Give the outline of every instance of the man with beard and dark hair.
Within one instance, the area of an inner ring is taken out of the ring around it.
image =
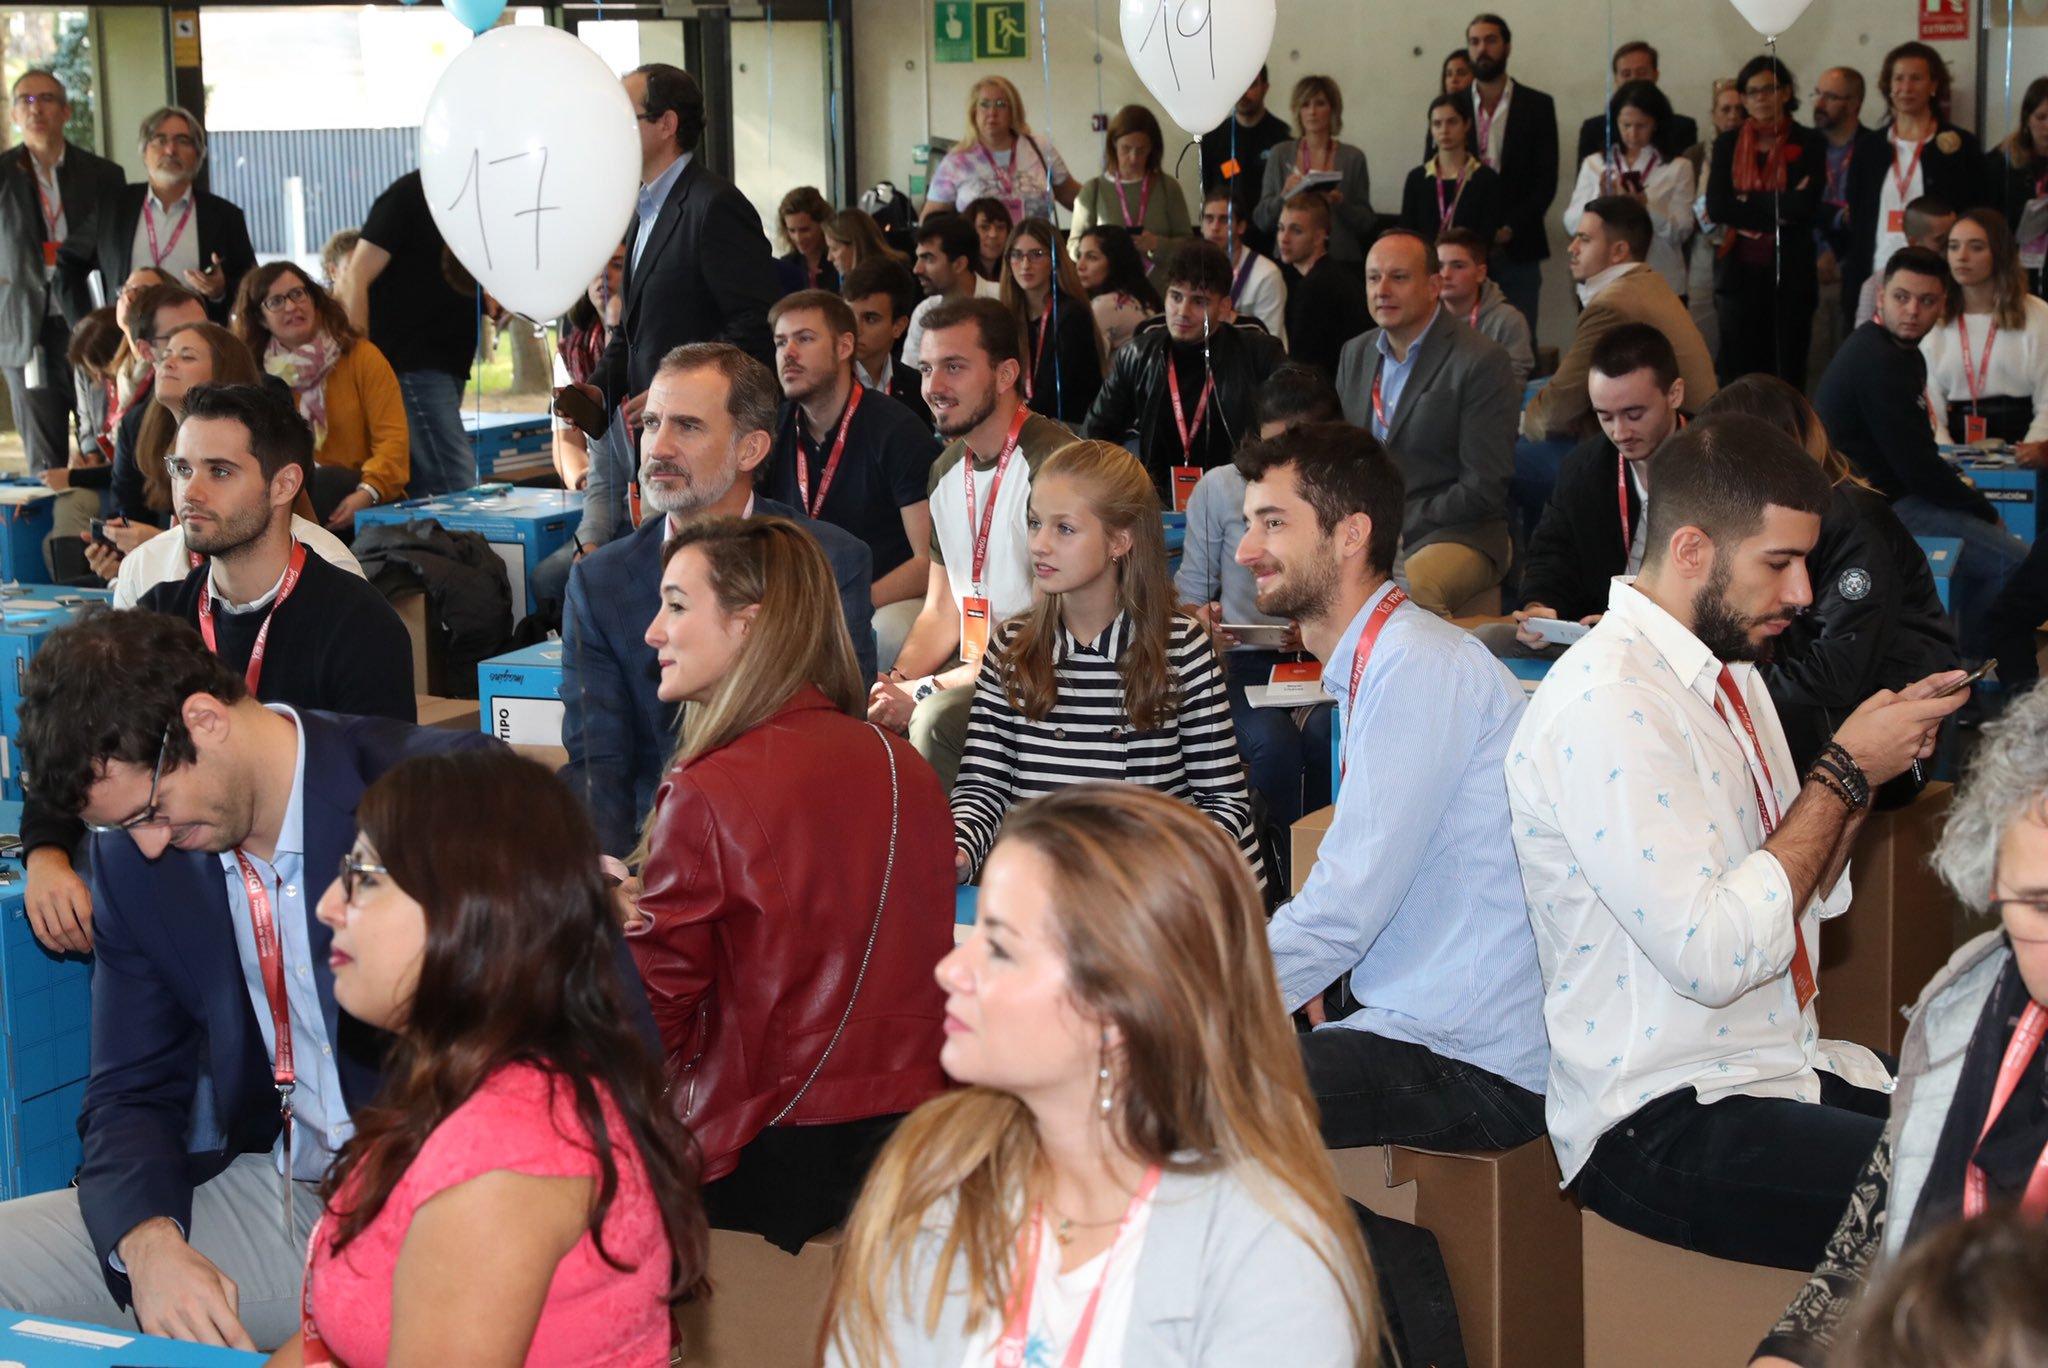
[[[1303,645],[1323,663],[1323,687],[1335,697],[1343,755],[1334,818],[1305,884],[1269,923],[1269,941],[1285,1005],[1329,1026],[1302,1037],[1303,1056],[1326,1142],[1334,1148],[1405,1141],[1445,1150],[1501,1150],[1541,1135],[1546,1057],[1536,953],[1512,854],[1501,766],[1524,703],[1521,687],[1475,638],[1412,604],[1390,578],[1405,512],[1401,470],[1369,431],[1339,423],[1318,423],[1248,444],[1239,454],[1246,530],[1235,559],[1251,571],[1259,611],[1298,623]]]
[[[1475,78],[1469,93],[1472,117],[1472,154],[1501,176],[1505,214],[1491,257],[1491,277],[1528,321],[1532,334],[1538,329],[1542,263],[1551,255],[1545,218],[1558,189],[1559,135],[1553,98],[1508,76],[1513,37],[1506,21],[1496,14],[1480,14],[1469,22],[1466,32],[1467,53]]]
[[[1505,769],[1515,847],[1541,958],[1550,1051],[1548,1127],[1563,1174],[1587,1209],[1644,1236],[1733,1260],[1790,1268],[1814,1265],[1885,1125],[1891,1080],[1885,1064],[1863,1046],[1819,1039],[1814,1009],[1820,922],[1849,908],[1848,858],[1876,788],[1931,752],[1939,726],[1968,695],[1937,696],[1963,674],[1948,671],[1869,698],[1843,721],[1810,770],[1799,774],[1757,662],[1770,659],[1772,642],[1813,599],[1806,568],[1831,491],[1818,463],[1780,429],[1753,417],[1726,414],[1692,424],[1657,452],[1642,574],[1613,580],[1605,616],[1553,666],[1516,733]]]

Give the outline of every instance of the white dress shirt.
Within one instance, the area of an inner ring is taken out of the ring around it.
[[[1284,347],[1288,344],[1285,322],[1287,288],[1284,276],[1278,265],[1261,254],[1251,251],[1252,260],[1242,291],[1236,296],[1234,306],[1239,313],[1257,318]],[[1232,269],[1233,283],[1244,264],[1241,254]],[[1250,248],[1240,248],[1241,252],[1250,252]]]
[[[1984,347],[1994,318],[1992,314],[1965,314],[1932,328],[1919,344],[1927,363],[1929,398],[1939,444],[1966,441],[1964,420],[1969,411],[1972,380],[1982,373],[1981,396],[2020,397],[2032,401],[2034,413],[2024,440],[2048,440],[2048,301],[2029,294],[2024,300],[2026,326],[2018,331],[2001,327],[1991,339],[1988,367]],[[1966,376],[1958,327],[1967,330],[1971,372]]]
[[[1692,163],[1682,156],[1666,162],[1655,149],[1647,147],[1631,158],[1616,148],[1623,169],[1644,174],[1645,207],[1651,219],[1654,234],[1647,261],[1682,298],[1689,293],[1688,269],[1683,248],[1695,231],[1694,201],[1697,188]],[[1585,206],[1604,193],[1600,185],[1609,160],[1604,152],[1585,157],[1562,221],[1567,233],[1575,233]]]
[[[1501,96],[1492,116],[1486,120],[1487,133],[1483,146],[1477,149],[1483,163],[1498,172],[1503,170],[1502,161],[1509,107],[1516,85],[1511,76],[1504,80]],[[1475,84],[1472,90],[1474,117],[1474,137],[1477,137],[1483,101]]]
[[[1543,976],[1551,1058],[1546,1117],[1564,1179],[1572,1180],[1602,1134],[1660,1096],[1691,1085],[1704,1104],[1732,1094],[1819,1102],[1817,1070],[1828,1069],[1856,1086],[1889,1090],[1890,1078],[1877,1058],[1861,1046],[1819,1039],[1812,1001],[1801,1010],[1789,972],[1796,952],[1790,881],[1775,855],[1764,850],[1747,744],[1713,706],[1721,664],[1694,635],[1624,578],[1615,579],[1606,616],[1552,666],[1517,731],[1505,765],[1516,849]],[[1753,665],[1728,665],[1764,748],[1775,805],[1782,813],[1798,795],[1799,778],[1771,697]],[[1847,872],[1797,915],[1817,975],[1820,921],[1846,911],[1852,893]]]
[[[175,205],[166,205],[152,188],[146,191],[142,208],[138,215],[130,260],[137,267],[153,264],[168,273],[173,281],[183,283],[183,272],[201,268],[198,226],[196,221],[196,192],[190,186]],[[157,261],[151,247],[150,230],[153,222],[156,234],[156,247],[164,252],[162,260]]]
[[[123,557],[113,588],[113,607],[133,608],[141,596],[160,583],[182,581],[192,569],[181,523],[176,523]],[[318,523],[294,515],[291,524],[293,537],[324,560],[361,578],[365,575],[349,547]]]
[[[1640,263],[1630,260],[1606,268],[1588,280],[1574,287],[1582,307],[1588,306],[1600,293]]]

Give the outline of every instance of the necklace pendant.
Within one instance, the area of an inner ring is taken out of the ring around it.
[[[1063,1248],[1071,1245],[1073,1238],[1071,1219],[1062,1218],[1057,1227],[1055,1233],[1056,1242]]]

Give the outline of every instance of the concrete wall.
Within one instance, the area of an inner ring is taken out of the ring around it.
[[[815,185],[831,199],[828,174],[824,36],[823,22],[795,21],[773,23],[772,62],[769,24],[754,22],[731,24],[735,183],[754,205],[772,238],[777,233],[776,211],[785,192],[799,185]]]
[[[1558,262],[1548,275],[1543,315],[1544,341],[1563,342],[1571,322],[1561,216],[1577,168],[1570,163],[1579,121],[1605,106],[1609,53],[1617,42],[1641,37],[1661,48],[1663,86],[1679,110],[1706,122],[1712,79],[1732,75],[1763,43],[1726,0],[1542,0],[1538,3],[1483,0],[1484,7],[1500,9],[1516,31],[1511,74],[1557,97],[1563,150],[1551,231]],[[1314,71],[1335,76],[1348,98],[1343,138],[1364,147],[1371,165],[1374,203],[1384,214],[1398,211],[1402,181],[1423,150],[1426,103],[1436,94],[1441,58],[1462,43],[1468,11],[1382,0],[1279,0],[1279,22],[1269,59],[1278,113],[1297,77]],[[857,178],[862,188],[884,177],[907,186],[913,146],[932,132],[956,139],[964,129],[966,97],[981,66],[930,63],[931,0],[851,0],[856,36]],[[1050,38],[1052,97],[1048,99],[1038,43],[1038,0],[1029,0],[1029,59],[984,64],[1020,85],[1034,130],[1050,135],[1080,179],[1094,174],[1101,160],[1101,136],[1090,132],[1090,114],[1146,98],[1122,51],[1115,0],[1043,0]],[[1918,0],[1817,0],[1779,47],[1805,95],[1825,65],[1856,65],[1872,81],[1888,47],[1917,36]],[[1958,78],[1960,121],[1972,124],[1977,75],[1974,40],[1939,44]],[[2022,90],[2030,50],[2048,64],[2048,41],[2029,47],[2025,28],[2014,83]],[[1199,188],[1194,153],[1181,164],[1184,184]],[[1882,111],[1874,97],[1864,112],[1869,123]]]
[[[167,12],[159,9],[100,6],[94,12],[99,63],[98,103],[102,153],[121,164],[132,180],[144,179],[144,169],[136,136],[142,119],[170,99],[171,79]]]

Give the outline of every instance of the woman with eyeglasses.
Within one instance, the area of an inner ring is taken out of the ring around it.
[[[1000,1364],[1234,1368],[1267,1362],[1353,1368],[1377,1361],[1382,1320],[1359,1225],[1338,1189],[1267,950],[1264,908],[1240,851],[1209,818],[1172,798],[1133,785],[1085,783],[1014,809],[989,860],[972,935],[936,968],[945,997],[944,1071],[961,1086],[917,1109],[875,1163],[845,1238],[825,1334],[829,1368],[977,1368]]]
[[[1000,301],[1016,315],[1026,346],[1023,392],[1033,411],[1057,420],[1078,431],[1103,383],[1107,353],[1088,295],[1057,231],[1049,221],[1034,218],[1023,221],[1013,230],[1006,253]]]
[[[1707,218],[1726,229],[1715,271],[1714,300],[1720,335],[1716,369],[1724,383],[1753,372],[1772,374],[1804,390],[1813,317],[1820,296],[1814,230],[1826,179],[1826,139],[1791,119],[1798,105],[1793,73],[1777,58],[1759,55],[1744,64],[1737,81],[1747,116],[1739,127],[1716,138],[1708,179]]]
[[[269,1361],[273,1364],[463,1362],[666,1366],[677,1337],[677,1312],[705,1286],[706,1239],[694,1145],[664,1096],[665,1079],[632,1026],[613,951],[612,908],[593,831],[579,803],[550,772],[503,749],[417,757],[384,774],[359,799],[356,842],[316,909],[330,931],[334,999],[345,1013],[392,1035],[381,1093],[352,1117],[354,1130],[321,1186],[326,1209],[309,1237],[301,1332]]]
[[[339,302],[287,260],[260,266],[244,277],[235,307],[234,328],[267,373],[278,377],[291,389],[296,406],[314,430],[316,466],[311,497],[324,525],[339,531],[352,529],[357,511],[403,497],[410,477],[410,439],[403,398],[395,372],[381,351],[355,329]]]
[[[1080,189],[1051,140],[1031,130],[1019,89],[1005,77],[989,76],[977,82],[967,96],[967,128],[961,140],[946,154],[932,176],[921,218],[927,218],[945,208],[965,213],[973,201],[987,195],[1003,201],[1014,223],[1029,217],[1052,218],[1056,206],[1073,207]]]
[[[1958,951],[1922,992],[1903,1043],[1891,1116],[1821,1264],[1751,1361],[1779,1368],[1821,1363],[1869,1283],[1949,1223],[2009,1211],[2038,1226],[2048,1215],[2048,1054],[2041,1043],[2048,1026],[2048,743],[2048,691],[2036,689],[2017,697],[1999,720],[1985,727],[1934,853],[1934,866],[1964,905],[1999,922]]]

